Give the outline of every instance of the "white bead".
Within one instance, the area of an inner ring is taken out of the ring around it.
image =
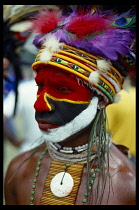
[[[57,197],[64,197],[68,196],[71,192],[74,185],[74,182],[72,177],[69,173],[65,172],[61,172],[59,173],[52,178],[54,179],[52,179],[50,184],[50,188],[53,194]]]
[[[56,150],[58,150],[58,148],[53,144],[50,145]]]
[[[65,151],[67,150],[64,150],[60,149],[60,152],[67,153],[73,153],[73,151],[69,150]]]
[[[60,149],[62,147],[57,143],[54,144]]]
[[[78,152],[81,152],[85,150],[84,148],[80,149],[79,148]]]

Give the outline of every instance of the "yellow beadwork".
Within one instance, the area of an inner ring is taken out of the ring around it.
[[[82,50],[77,49],[74,47],[67,45],[63,44],[60,49],[58,49],[56,53],[53,53],[51,59],[48,61],[40,61],[40,56],[43,51],[47,49],[47,46],[42,46],[42,47],[37,56],[35,61],[32,65],[33,70],[36,71],[36,70],[39,65],[43,65],[54,66],[75,75],[91,85],[90,83],[90,74],[95,71],[99,71],[99,79],[97,83],[93,83],[92,86],[96,87],[96,88],[104,94],[108,98],[111,103],[114,101],[114,97],[120,90],[122,86],[123,82],[122,76],[120,74],[112,65],[110,65],[110,69],[105,72],[100,72],[102,71],[98,70],[97,64],[97,60],[98,60],[102,59],[98,57],[86,52]]]

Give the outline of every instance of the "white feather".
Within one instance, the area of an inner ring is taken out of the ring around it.
[[[120,94],[116,94],[114,97],[114,103],[118,103],[121,99],[121,95]]]
[[[101,71],[105,72],[110,69],[110,62],[105,60],[96,60],[97,64],[97,68]]]
[[[40,57],[40,61],[45,62],[46,62],[50,61],[52,57],[52,53],[46,49],[41,53]]]
[[[53,35],[49,35],[46,39],[43,44],[53,53],[57,52],[61,45],[61,44],[57,38]]]
[[[131,81],[129,77],[127,76],[124,80],[123,86],[122,86],[125,91],[129,92],[129,90],[131,86]]]
[[[94,84],[98,83],[99,79],[99,73],[96,71],[93,72],[92,71],[89,77],[89,83]]]

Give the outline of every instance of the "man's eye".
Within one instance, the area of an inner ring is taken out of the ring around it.
[[[61,92],[70,93],[72,91],[68,88],[64,87],[61,87],[57,89]]]
[[[38,89],[43,89],[44,87],[44,85],[37,85],[38,87]]]

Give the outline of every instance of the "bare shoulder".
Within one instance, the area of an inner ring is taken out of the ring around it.
[[[43,143],[42,145],[33,149],[18,155],[10,162],[7,172],[11,171],[15,171],[16,169],[20,169],[21,165],[23,167],[26,167],[26,163],[27,164],[31,161],[32,163],[32,160],[39,156],[45,146]]]
[[[121,201],[122,202],[128,205],[133,205],[135,204],[136,194],[136,173],[135,166],[120,150],[113,145],[112,146],[110,150],[110,174],[112,182],[113,185],[115,190],[115,194]]]
[[[31,159],[29,158],[35,156],[35,153],[38,152],[38,149],[33,149],[31,150],[18,155],[14,158],[13,158],[8,167],[8,169],[6,175],[7,176],[11,175],[11,173],[13,174],[15,173],[18,168],[19,170],[21,166],[24,167],[26,167],[26,163]]]
[[[17,189],[19,189],[19,185],[20,183],[20,187],[24,181],[26,181],[26,177],[30,177],[32,173],[32,171],[36,166],[37,157],[40,153],[40,151],[42,151],[43,146],[36,148],[21,154],[20,154],[13,159],[10,163],[6,174],[4,183],[5,199],[7,205],[17,205],[16,201],[17,197]],[[26,183],[28,182],[24,182]]]
[[[128,171],[129,172],[131,172],[129,173],[133,175],[133,177],[134,177],[136,170],[135,164],[133,163],[132,162],[129,158],[114,145],[112,144],[110,151],[110,166],[114,169],[118,167],[119,170],[120,168],[120,172],[124,174],[125,176],[125,174],[129,175]]]

